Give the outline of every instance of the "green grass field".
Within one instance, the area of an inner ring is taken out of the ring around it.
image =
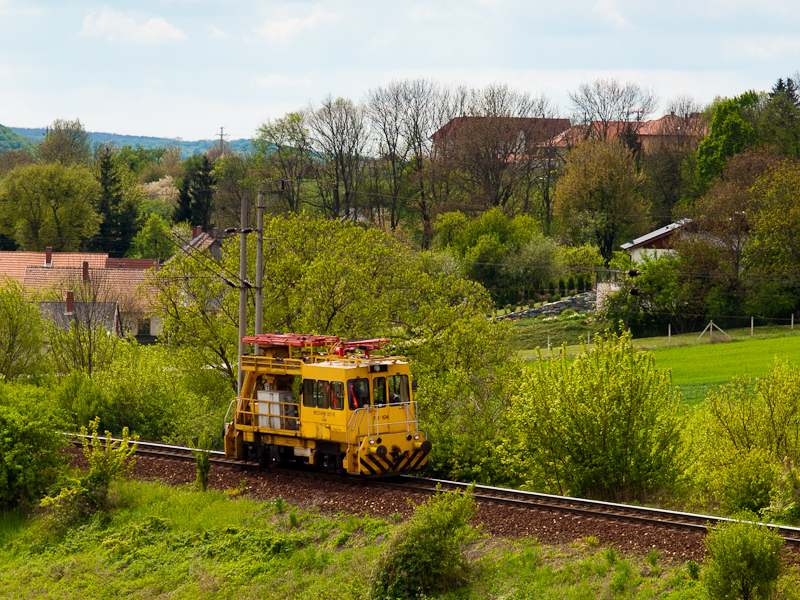
[[[725,336],[715,330],[712,341],[707,333],[700,338],[700,333],[635,339],[634,343],[640,348],[653,351],[659,367],[672,370],[674,384],[680,389],[687,405],[694,406],[703,400],[708,392],[731,380],[736,375],[763,377],[776,360],[800,364],[800,327],[794,330],[786,326],[755,327],[752,336],[750,328],[728,329]],[[594,335],[608,327],[608,323],[590,318],[578,321],[552,321],[532,320],[515,323],[515,343],[519,355],[528,360],[537,360],[541,348],[545,356],[547,335],[551,340],[551,352],[558,352],[561,345],[556,340],[567,341],[567,355],[573,356],[583,350],[583,345],[577,340],[584,340],[589,332]]]

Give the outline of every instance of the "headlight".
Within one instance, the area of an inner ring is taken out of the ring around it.
[[[419,440],[420,436],[419,433],[415,433],[414,435],[414,439],[417,440]]]
[[[369,444],[374,444],[375,442],[373,438],[370,438],[369,440]]]

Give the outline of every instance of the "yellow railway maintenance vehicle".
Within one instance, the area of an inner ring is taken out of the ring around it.
[[[378,339],[345,341],[333,336],[282,334],[262,334],[241,339],[247,344],[256,344],[257,353],[242,356],[240,367],[245,374],[233,417],[225,426],[225,452],[227,457],[242,460],[256,460],[263,464],[299,461],[333,472],[364,476],[390,475],[417,471],[427,463],[431,444],[417,428],[416,405],[413,399],[408,359],[396,356],[369,355],[390,340]]]

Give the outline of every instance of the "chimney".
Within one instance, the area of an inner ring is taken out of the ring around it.
[[[66,291],[66,315],[72,315],[74,312],[74,298],[73,291]]]
[[[47,246],[45,250],[46,254],[45,258],[45,262],[44,266],[47,267],[51,267],[52,265],[52,248],[53,247]]]
[[[84,283],[88,283],[89,281],[89,265],[88,261],[84,261],[83,264],[82,275],[82,279]]]
[[[203,231],[203,230],[202,226],[193,226],[192,231],[192,237],[195,238],[200,235]]]

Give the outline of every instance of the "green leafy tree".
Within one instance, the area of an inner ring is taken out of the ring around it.
[[[142,228],[133,239],[127,256],[133,258],[155,258],[164,261],[175,253],[177,249],[168,224],[163,218],[156,214],[151,214]]]
[[[680,401],[668,371],[659,371],[652,354],[639,351],[633,345],[630,334],[599,336],[593,340],[591,349],[569,362],[565,353],[558,359],[536,363],[523,378],[509,414],[509,435],[505,445],[508,466],[520,481],[534,487],[545,487],[556,492],[614,500],[631,500],[673,486],[680,468],[681,428]]]
[[[41,336],[42,324],[36,305],[26,302],[23,287],[13,279],[0,277],[0,375],[5,381],[36,372],[42,360],[41,349],[43,341]]]
[[[56,251],[68,251],[77,250],[85,240],[92,237],[98,231],[100,218],[92,206],[100,193],[100,186],[91,174],[85,167],[56,164],[34,165],[14,170],[7,175],[0,190],[0,232],[15,239],[25,250],[43,251],[49,245]]]
[[[752,115],[760,105],[759,95],[752,90],[732,99],[720,100],[714,107],[708,134],[701,142],[697,151],[697,160],[698,182],[702,192],[708,189],[713,179],[724,171],[728,158],[757,142],[756,122]]]
[[[647,228],[649,205],[640,195],[639,190],[642,180],[636,169],[631,151],[615,140],[585,142],[571,151],[555,192],[555,211],[560,215],[562,227],[575,244],[590,242],[596,243],[606,261],[610,260],[616,247],[624,240],[630,239]]]
[[[49,126],[44,138],[38,147],[38,155],[44,163],[58,163],[66,166],[75,165],[88,165],[91,157],[91,139],[78,118],[74,121],[57,119]]]
[[[271,220],[265,225],[265,237],[276,238],[265,261],[264,331],[291,331],[354,337],[388,336],[399,343],[421,339],[401,351],[423,356],[430,364],[473,365],[492,352],[502,354],[499,330],[485,319],[491,306],[488,295],[476,284],[450,274],[436,271],[385,233],[334,221],[295,215]],[[238,273],[238,241],[232,240],[224,246],[222,265],[204,256],[178,257],[153,276],[153,283],[159,288],[158,305],[173,340],[191,343],[210,365],[214,365],[235,380],[238,298],[222,277],[237,285],[234,273]],[[248,281],[254,281],[254,239],[249,249]],[[480,344],[486,344],[491,350],[480,350]]]
[[[298,212],[304,200],[303,185],[313,174],[313,156],[310,136],[304,112],[292,112],[277,120],[268,120],[259,127],[252,141],[255,163],[260,167],[264,167],[282,181],[282,190],[281,201],[289,212]]]
[[[746,521],[738,521],[718,526],[710,531],[704,540],[709,556],[702,574],[702,582],[711,600],[769,600],[775,597],[778,579],[782,571],[781,557],[784,540],[766,526]]]

